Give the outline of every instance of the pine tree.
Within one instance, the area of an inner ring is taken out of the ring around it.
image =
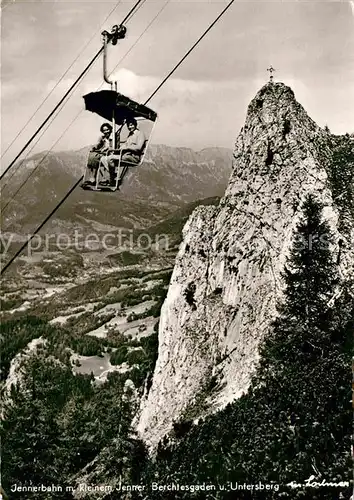
[[[287,261],[283,275],[285,287],[283,301],[278,306],[279,316],[274,323],[262,353],[263,362],[262,369],[271,363],[273,367],[281,362],[281,367],[286,360],[290,361],[295,352],[301,353],[307,360],[311,353],[321,354],[331,340],[331,333],[333,329],[333,319],[334,309],[328,306],[330,300],[334,295],[339,282],[338,269],[331,248],[333,241],[333,236],[327,222],[322,220],[323,205],[310,194],[303,204],[303,216],[297,227],[297,233]]]
[[[322,205],[312,196],[308,196],[303,205],[303,219],[297,227],[298,237],[291,251],[283,278],[285,282],[284,301],[279,307],[279,318],[274,322],[272,332],[265,341],[261,351],[261,367],[260,374],[254,385],[262,388],[267,394],[274,418],[274,408],[278,408],[280,415],[285,415],[284,435],[276,452],[282,470],[288,453],[292,457],[291,464],[286,465],[289,473],[303,480],[314,473],[313,464],[314,459],[323,473],[332,478],[339,475],[343,480],[350,455],[345,453],[345,444],[349,447],[350,428],[349,383],[349,354],[346,347],[353,322],[353,299],[345,290],[331,308],[330,300],[335,294],[339,285],[338,269],[331,248],[333,238],[328,224],[322,220]],[[284,440],[291,436],[288,450],[284,445]],[[280,417],[276,434],[281,435]]]
[[[295,243],[291,250],[288,262],[290,269],[283,273],[286,287],[285,302],[279,309],[283,315],[297,323],[305,320],[306,326],[318,325],[321,321],[329,299],[338,280],[337,269],[330,248],[330,244],[333,239],[328,223],[321,220],[323,206],[310,194],[303,203],[303,219],[297,227],[297,235]]]
[[[14,484],[22,485],[63,484],[63,474],[65,470],[60,458],[61,435],[57,421],[57,414],[67,395],[65,389],[67,385],[67,371],[57,364],[40,358],[31,358],[23,363],[22,369],[26,371],[25,379],[12,389],[11,397],[4,406],[3,443],[3,477],[5,489]],[[50,498],[66,498],[59,494],[51,492],[48,497],[43,494],[43,499]],[[37,492],[31,493],[27,492],[26,497],[31,498],[39,497]],[[57,385],[53,386],[50,376],[56,379]]]

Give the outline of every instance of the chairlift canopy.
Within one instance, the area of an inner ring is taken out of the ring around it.
[[[116,123],[120,125],[128,118],[143,118],[155,122],[158,114],[146,106],[138,103],[123,95],[113,90],[102,90],[97,92],[92,92],[84,96],[85,106],[86,110],[96,113],[108,121],[112,121],[113,116],[114,116]]]

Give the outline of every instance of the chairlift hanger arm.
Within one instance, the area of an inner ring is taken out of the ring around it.
[[[114,46],[118,44],[118,40],[124,39],[127,31],[126,27],[122,24],[120,25],[114,25],[112,28],[110,33],[106,30],[102,31],[103,43],[103,77],[105,82],[109,84],[113,87],[114,81],[110,80],[107,73],[107,47],[110,42]]]

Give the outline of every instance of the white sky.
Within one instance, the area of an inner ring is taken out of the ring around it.
[[[271,63],[276,69],[275,79],[291,86],[297,98],[320,126],[327,124],[334,133],[352,132],[354,112],[354,21],[353,2],[276,1],[236,2],[149,104],[160,114],[152,142],[199,148],[211,146],[231,147],[245,119],[248,102],[268,79],[267,68]],[[92,41],[25,131],[3,157],[3,169],[55,105],[66,90],[100,47],[100,33],[103,20],[114,7],[115,2],[57,1],[20,1],[3,1],[2,18],[1,86],[2,150],[3,152],[92,36]],[[116,73],[120,81],[120,91],[143,102],[225,6],[227,2],[196,0],[192,2],[181,0],[170,0],[155,22],[121,63]],[[102,82],[101,59],[85,78],[53,124],[43,136],[33,151],[50,149],[57,140],[54,150],[77,149],[96,141],[101,118],[83,111],[69,128],[70,123],[83,108],[82,95],[99,87]],[[109,52],[109,65],[112,69],[135,42],[164,4],[164,0],[148,0],[128,25],[127,38]],[[104,27],[108,29],[123,18],[133,5],[133,0],[122,0]]]

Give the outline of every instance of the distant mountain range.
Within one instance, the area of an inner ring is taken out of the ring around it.
[[[77,188],[46,227],[46,231],[69,231],[79,228],[105,230],[99,225],[140,229],[157,224],[170,214],[184,205],[195,201],[223,194],[230,175],[232,151],[224,148],[207,148],[197,152],[187,148],[177,148],[160,145],[150,145],[144,164],[128,173],[119,193],[94,193]],[[1,203],[2,209],[2,232],[14,232],[20,234],[25,234],[33,230],[55,206],[84,171],[88,148],[77,151],[40,153],[15,166],[15,173],[5,177]],[[4,208],[15,192],[32,172],[32,175],[5,209]]]

